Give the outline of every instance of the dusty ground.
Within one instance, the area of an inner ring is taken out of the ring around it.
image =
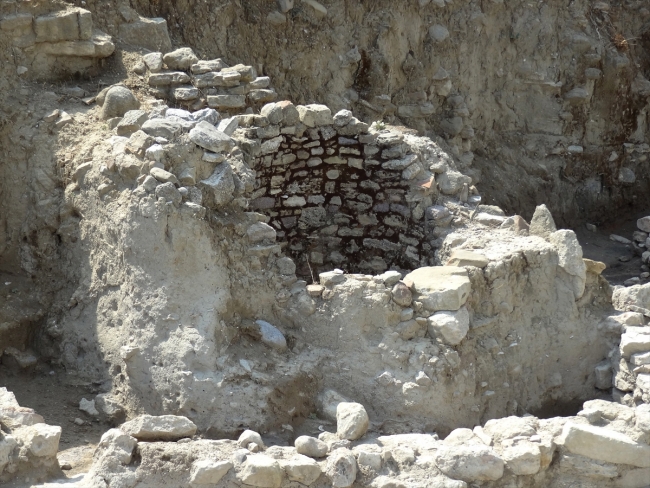
[[[60,442],[59,463],[63,465],[68,462],[72,469],[63,471],[68,477],[87,471],[92,461],[92,454],[103,433],[111,427],[109,424],[97,420],[78,409],[81,398],[92,399],[97,393],[97,389],[91,384],[75,384],[75,378],[63,371],[50,371],[46,369],[40,373],[28,374],[24,373],[14,374],[0,367],[0,384],[15,394],[17,400],[21,406],[32,408],[44,418],[47,424],[61,426],[63,430]],[[83,420],[83,425],[78,425],[74,422],[77,418]]]
[[[633,213],[621,215],[611,222],[598,227],[597,232],[588,231],[585,226],[574,229],[583,248],[583,254],[585,258],[603,262],[608,266],[602,274],[612,285],[622,285],[625,280],[637,276],[642,272],[641,268],[642,264],[641,256],[635,255],[631,246],[612,241],[608,236],[615,234],[631,240],[633,232],[637,230],[636,222],[638,218],[645,216],[648,212],[642,212],[637,214]],[[622,259],[629,259],[629,261],[620,260]]]

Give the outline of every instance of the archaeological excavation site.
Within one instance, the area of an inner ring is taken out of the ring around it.
[[[0,0],[0,486],[10,488],[649,488],[650,475],[650,1],[635,0]]]

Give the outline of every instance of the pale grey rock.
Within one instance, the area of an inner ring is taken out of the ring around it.
[[[296,269],[296,265],[292,258],[286,257],[282,257],[276,261],[276,265],[281,275],[291,275],[295,274]]]
[[[164,157],[165,151],[162,145],[158,144],[154,144],[145,150],[145,159],[150,161],[154,161],[160,163],[162,163]]]
[[[213,485],[218,483],[226,474],[229,470],[233,468],[233,462],[228,461],[198,460],[193,463],[190,478],[190,484],[194,485]]]
[[[116,130],[118,136],[129,136],[133,133],[141,128],[142,124],[148,120],[148,116],[146,112],[142,110],[129,110],[118,124]]]
[[[619,168],[618,181],[621,183],[630,185],[636,182],[636,175],[632,169],[625,167]]]
[[[239,447],[247,447],[250,443],[257,445],[260,449],[264,449],[265,445],[259,433],[251,430],[245,430],[239,437],[237,443]]]
[[[501,452],[501,458],[505,461],[506,465],[515,475],[520,476],[533,475],[539,472],[541,467],[541,452],[539,444],[528,441],[528,440],[521,439],[514,442],[505,443]]]
[[[174,70],[185,70],[190,68],[194,64],[198,62],[198,58],[191,48],[185,47],[167,53],[163,56],[163,60],[169,69]]]
[[[109,88],[104,97],[101,113],[102,117],[104,120],[116,117],[123,117],[129,110],[136,110],[140,107],[140,103],[129,89],[121,85],[117,85]]]
[[[268,322],[262,320],[258,320],[255,322],[259,328],[259,331],[261,335],[261,341],[270,347],[279,351],[283,351],[287,349],[286,339],[280,330]]]
[[[314,458],[321,458],[326,456],[328,451],[328,447],[326,443],[316,438],[308,436],[298,436],[294,442],[297,453]]]
[[[100,415],[95,405],[95,400],[88,400],[82,397],[79,404],[79,409],[87,414],[96,417]]]
[[[308,127],[315,127],[333,124],[333,118],[330,109],[324,105],[313,104],[305,106],[301,105],[296,107],[298,111],[299,117],[301,122]]]
[[[62,430],[60,426],[53,426],[42,423],[33,425],[21,427],[13,430],[12,435],[18,442],[22,444],[23,448],[32,455],[41,458],[55,457],[58,450],[59,442]]]
[[[568,92],[564,95],[564,99],[573,104],[578,104],[585,103],[590,97],[589,92],[585,88],[581,87],[576,87]]]
[[[303,455],[298,454],[293,456],[288,460],[283,462],[282,465],[289,480],[297,482],[303,485],[310,486],[319,479],[322,473],[321,467],[315,460]]]
[[[363,450],[359,450],[357,453],[357,463],[359,467],[363,467],[371,469],[377,472],[381,470],[382,464],[382,457],[380,453]]]
[[[268,456],[261,454],[255,454],[247,456],[237,477],[245,484],[261,488],[280,488],[283,477],[283,471],[279,463],[274,459]]]
[[[137,445],[137,440],[133,437],[122,430],[114,428],[107,431],[102,436],[96,450],[95,456],[101,458],[111,458],[123,465],[127,465],[131,462],[134,449]]]
[[[531,220],[529,228],[529,234],[545,238],[548,238],[553,233],[557,231],[556,225],[550,212],[544,203],[536,207],[535,211]]]
[[[358,467],[353,453],[348,448],[339,448],[330,453],[327,459],[325,473],[330,480],[331,484],[334,488],[350,488],[356,479]]]
[[[338,127],[342,127],[348,124],[351,120],[353,116],[352,111],[344,109],[336,113],[333,118],[334,125]]]
[[[626,435],[615,431],[590,425],[577,424],[573,422],[567,422],[564,426],[561,436],[557,441],[568,451],[585,457],[610,463],[629,465],[645,468],[650,467],[650,446],[638,443]]]
[[[557,251],[559,260],[559,266],[570,275],[573,277],[573,288],[576,298],[580,298],[584,293],[586,281],[586,266],[583,260],[582,248],[578,241],[574,232],[570,230],[560,230],[550,234],[548,237],[549,241],[554,245]]]
[[[398,282],[393,286],[391,293],[392,298],[394,302],[403,307],[407,307],[411,305],[412,299],[412,294],[410,290],[404,283]]]
[[[98,410],[100,411],[110,418],[114,418],[118,416],[124,412],[124,409],[122,407],[114,397],[108,393],[103,393],[97,395],[95,399],[95,404]]]
[[[150,119],[143,123],[142,127],[142,131],[154,137],[162,137],[168,140],[172,140],[182,133],[181,125],[178,123],[166,118],[156,118],[154,119]]]
[[[326,286],[330,286],[336,284],[341,283],[345,280],[345,276],[342,270],[336,269],[329,272],[324,272],[319,274],[319,280],[321,285]]]
[[[155,195],[157,199],[162,198],[167,202],[171,202],[175,206],[179,206],[182,201],[182,196],[179,191],[173,183],[169,182],[168,183],[164,183],[156,187],[155,191]]]
[[[430,38],[435,42],[439,43],[445,41],[449,36],[449,31],[445,26],[438,24],[430,26],[428,31]]]
[[[612,375],[613,377],[612,368],[610,361],[603,361],[597,365],[594,369],[595,373],[595,387],[602,390],[609,390],[612,386]]]
[[[633,354],[638,353],[642,353],[650,351],[650,328],[634,327],[628,327],[621,336],[619,348],[621,354],[624,358],[628,358]]]
[[[218,153],[224,151],[230,150],[234,145],[233,140],[226,134],[220,131],[211,124],[205,121],[201,121],[189,133],[191,141],[199,146],[210,151]]]
[[[402,274],[397,271],[390,270],[376,277],[387,286],[392,286],[402,279]]]
[[[174,441],[184,438],[193,436],[197,430],[197,426],[184,416],[164,415],[160,416],[142,415],[121,425],[119,429],[123,432],[135,438],[139,441]]]
[[[275,241],[276,237],[276,232],[274,228],[267,224],[263,222],[257,222],[248,227],[247,231],[247,235],[251,243],[255,243],[260,242],[266,240]]]
[[[426,309],[432,311],[438,311],[443,310],[452,311],[460,309],[466,301],[471,290],[471,285],[466,269],[449,266],[438,266],[436,267],[426,267],[417,269],[404,277],[403,281],[418,294],[417,300],[421,301]]]
[[[442,339],[444,343],[454,346],[460,344],[467,334],[469,330],[469,314],[466,307],[461,307],[458,311],[454,312],[450,311],[443,311],[437,312],[428,318],[428,328],[430,337],[438,337]]]
[[[207,207],[214,208],[219,208],[233,201],[235,188],[232,169],[229,163],[225,162],[216,166],[214,171],[208,179],[200,181],[197,185],[203,194],[203,199]]]
[[[650,233],[650,216],[646,216],[641,218],[637,220],[637,226],[641,231],[645,232]]]
[[[457,171],[452,170],[448,170],[438,176],[437,180],[438,186],[443,194],[450,195],[455,195],[462,191],[465,184],[469,185],[473,184],[471,178]]]
[[[226,63],[222,59],[218,58],[213,60],[200,60],[196,63],[191,66],[191,72],[196,75],[200,74],[204,74],[210,72],[218,72],[223,69],[227,67]]]
[[[337,423],[337,434],[341,439],[355,440],[359,439],[367,432],[369,425],[369,417],[362,404],[350,402],[342,402],[337,405],[336,417]]]
[[[231,118],[224,119],[219,122],[217,129],[230,137],[234,133],[237,128],[239,124],[238,118],[234,117],[229,117]]]
[[[172,46],[168,31],[166,19],[160,18],[147,18],[138,16],[137,20],[133,22],[123,22],[119,24],[118,36],[125,43],[154,51],[159,51],[166,52],[171,50]]]
[[[153,52],[147,54],[143,56],[143,60],[150,72],[155,73],[162,71],[163,61],[163,54],[160,52]]]
[[[168,72],[153,73],[149,75],[148,82],[150,86],[155,87],[168,87],[171,85],[181,85],[186,84],[190,82],[190,77],[185,72],[179,71],[166,71]]]
[[[483,445],[471,444],[460,446],[446,446],[442,447],[436,452],[435,461],[438,467],[443,473],[451,478],[458,479],[469,483],[480,481],[495,481],[501,478],[504,472],[504,461],[490,448]]]
[[[160,183],[171,183],[175,185],[179,185],[179,182],[175,175],[163,169],[155,167],[150,170],[150,175],[157,179]]]
[[[215,109],[209,108],[205,108],[192,113],[191,114],[191,119],[197,122],[205,121],[213,125],[217,125],[220,120],[220,115]]]

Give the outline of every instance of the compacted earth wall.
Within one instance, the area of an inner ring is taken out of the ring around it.
[[[364,96],[345,91],[349,104],[322,90],[309,76],[299,89],[282,63],[240,63],[258,52],[254,39],[241,59],[232,59],[240,47],[213,57],[176,17],[186,4],[155,6],[165,18],[147,18],[145,5],[88,5],[8,3],[0,23],[22,20],[21,36],[37,35],[42,17],[60,42],[85,42],[80,25],[91,20],[111,34],[116,51],[101,62],[89,51],[57,51],[54,59],[35,57],[0,79],[13,95],[2,94],[0,270],[0,346],[3,371],[33,378],[58,375],[70,384],[91,385],[94,393],[79,404],[83,419],[112,426],[92,447],[93,455],[77,468],[62,460],[61,430],[6,390],[0,390],[0,482],[13,486],[143,487],[147,486],[370,487],[566,486],[645,487],[650,471],[648,408],[650,285],[612,287],[601,275],[606,265],[584,258],[574,231],[559,229],[547,205],[531,206],[528,220],[485,202],[482,186],[522,192],[536,181],[477,171],[469,106],[443,72],[432,79],[437,89],[410,99],[369,98],[378,76],[367,74]],[[308,1],[214,6],[222,23],[229,17],[234,40],[251,24],[274,30],[302,22],[321,27],[343,13],[333,4]],[[452,17],[472,8],[477,28],[467,38],[490,30],[489,13],[507,7],[495,1],[479,16],[479,5],[412,2],[393,15],[419,14],[409,36],[441,11]],[[361,46],[327,69],[375,62]],[[0,31],[0,41],[28,53],[37,43],[21,48],[14,27]],[[361,7],[377,16],[386,10],[346,5],[348,18],[363,19]],[[411,52],[413,79],[432,68]],[[437,23],[426,32],[439,45],[451,40]],[[98,76],[87,82],[60,82],[62,76]],[[368,111],[382,100],[388,110],[379,118]],[[537,121],[543,116],[524,104],[516,107]],[[443,98],[454,114],[435,109]]]

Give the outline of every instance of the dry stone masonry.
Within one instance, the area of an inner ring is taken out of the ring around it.
[[[96,60],[108,57],[114,52],[115,46],[110,36],[94,27],[91,11],[79,8],[68,9],[42,15],[34,15],[30,13],[15,13],[2,16],[0,20],[0,38],[7,38],[11,44],[17,66],[17,74],[31,78],[50,78],[53,74],[61,76],[78,73],[88,73],[97,68]]]
[[[173,48],[163,19],[147,19],[121,4],[119,40],[146,50],[123,57],[130,70],[125,82],[105,86],[83,104],[39,107],[25,113],[26,140],[40,151],[57,146],[55,159],[36,154],[27,166],[39,188],[24,199],[48,219],[46,228],[20,237],[19,268],[40,277],[58,261],[59,270],[46,278],[57,285],[49,310],[9,297],[0,315],[2,366],[27,372],[41,364],[72,372],[95,393],[79,401],[79,410],[113,425],[100,439],[91,462],[75,479],[62,481],[56,457],[61,428],[46,425],[34,410],[20,407],[11,393],[0,388],[0,481],[47,487],[311,487],[430,488],[581,486],[645,488],[650,478],[650,292],[647,284],[612,288],[601,275],[605,264],[585,259],[574,231],[558,228],[548,207],[539,204],[530,221],[481,202],[472,165],[472,101],[452,92],[450,73],[439,67],[431,91],[393,103],[378,96],[370,100],[406,119],[434,118],[447,139],[420,136],[406,127],[361,121],[361,113],[314,103],[279,101],[270,79],[246,64],[229,65],[221,58],[201,60],[190,47]],[[85,10],[69,7],[52,14],[39,5],[28,15],[2,12],[1,31],[26,59],[40,49],[23,78],[54,72],[52,63],[61,63],[62,72],[84,72],[106,53],[87,35],[91,20]],[[327,3],[286,0],[274,3],[266,19],[276,27],[303,13],[324,22],[338,13]],[[457,37],[449,18],[428,24],[425,41],[443,51]],[[568,90],[562,102],[579,108],[589,102],[594,83]],[[346,65],[366,62],[356,46],[339,59]],[[444,9],[446,1],[418,1],[419,8]],[[4,317],[22,307],[25,319]],[[620,179],[630,185],[633,175],[621,169]],[[37,220],[26,216],[21,224],[28,230]],[[641,218],[638,232],[648,233],[650,225]],[[51,179],[54,198],[42,189]],[[23,37],[35,41],[20,51]]]

